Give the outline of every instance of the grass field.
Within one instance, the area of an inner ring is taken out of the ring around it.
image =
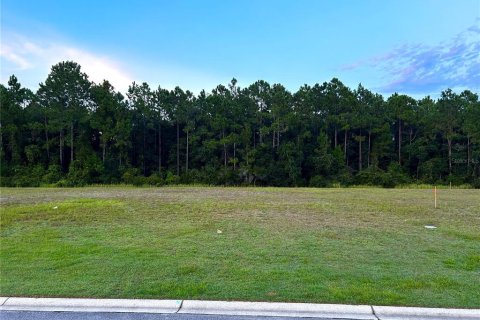
[[[5,296],[32,296],[170,298],[308,302],[479,308],[480,302],[480,190],[440,190],[439,195],[439,209],[433,209],[432,190],[394,189],[314,189],[179,187],[164,188],[93,187],[73,189],[1,189],[1,266],[0,294]],[[424,225],[435,225],[437,229],[426,229]]]

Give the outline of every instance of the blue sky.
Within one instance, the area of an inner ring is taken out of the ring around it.
[[[448,88],[480,91],[480,0],[424,0],[356,1],[352,0],[322,1],[318,0],[170,1],[89,1],[43,1],[1,0],[1,82],[5,84],[10,74],[15,74],[25,86],[36,90],[39,83],[44,81],[52,64],[64,60],[76,60],[93,81],[99,82],[106,77],[123,93],[132,81],[147,82],[155,88],[159,85],[170,89],[177,85],[197,92],[202,89],[209,91],[219,84],[226,84],[234,76],[242,87],[261,79],[274,83],[281,83],[294,92],[302,85],[320,83],[336,77],[352,88],[361,83],[367,88],[386,95],[397,91],[419,97],[426,95],[437,96],[441,90]]]

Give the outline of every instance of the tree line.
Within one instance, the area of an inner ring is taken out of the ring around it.
[[[429,97],[417,100],[407,95],[396,93],[386,98],[359,85],[352,90],[337,79],[311,86],[305,85],[293,94],[280,84],[258,81],[245,88],[239,88],[236,78],[226,85],[219,85],[210,92],[202,91],[197,95],[177,87],[173,90],[133,82],[125,97],[106,80],[99,84],[91,82],[78,63],[67,61],[54,65],[46,79],[35,93],[21,85],[15,76],[11,76],[7,85],[0,85],[1,108],[0,121],[0,136],[1,186],[35,186],[44,185],[75,186],[98,183],[152,184],[194,183],[222,185],[316,186],[364,184],[390,187],[410,183],[441,183],[464,184],[480,187],[480,102],[477,94],[468,90],[458,93],[446,88],[436,100]]]

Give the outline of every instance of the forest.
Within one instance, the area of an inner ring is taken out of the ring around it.
[[[1,111],[0,118],[0,182],[2,186],[81,186],[91,184],[124,184],[143,185],[186,184],[331,187],[336,186],[369,185],[388,187],[417,183],[464,185],[480,188],[480,103],[477,93],[467,90],[456,92],[447,88],[435,100],[428,96],[418,100],[399,92],[385,98],[360,85],[352,90],[336,78],[322,84],[306,85],[291,93],[282,85],[259,81],[241,89],[234,78],[226,85],[219,85],[210,92],[202,91],[197,95],[178,86],[173,90],[133,82],[124,97],[106,79],[101,83],[93,83],[76,62],[68,61],[55,64],[37,92],[24,88],[13,74],[6,85],[0,84]]]

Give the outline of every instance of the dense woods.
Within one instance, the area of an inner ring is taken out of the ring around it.
[[[56,64],[36,93],[22,87],[16,76],[11,76],[7,85],[0,85],[1,105],[0,129],[1,185],[6,186],[35,186],[44,185],[75,186],[98,183],[152,184],[198,183],[220,185],[322,186],[366,184],[390,187],[398,184],[421,183],[469,184],[480,188],[480,103],[477,94],[470,91],[457,92],[447,89],[435,100],[428,97],[418,100],[403,94],[394,94],[386,98],[360,85],[352,90],[336,78],[322,84],[305,85],[292,94],[282,85],[258,81],[245,88],[240,88],[234,78],[227,86],[219,85],[210,92],[202,91],[197,95],[177,87],[173,90],[150,88],[147,83],[132,83],[125,97],[108,82],[92,83],[77,64],[69,61]]]

